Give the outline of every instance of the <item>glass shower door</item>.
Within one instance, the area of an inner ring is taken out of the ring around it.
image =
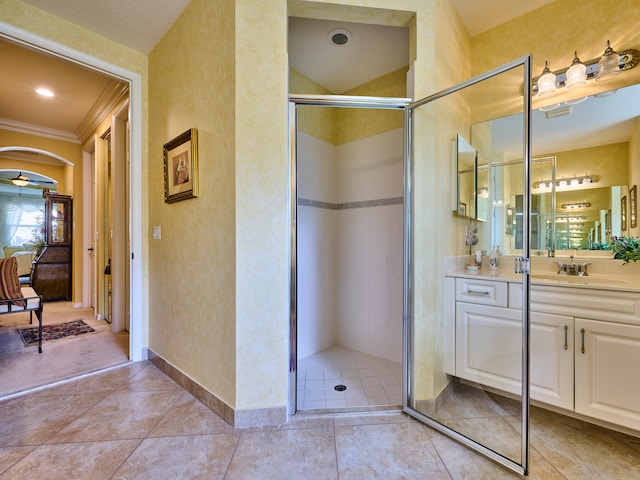
[[[528,471],[529,404],[528,348],[529,338],[529,277],[528,273],[530,198],[530,57],[525,57],[467,82],[412,104],[406,110],[406,165],[405,326],[405,390],[404,408],[407,413],[522,475]],[[522,168],[520,175],[504,175],[501,181],[476,186],[476,195],[486,195],[488,218],[468,217],[470,210],[461,209],[457,202],[453,148],[458,135],[468,139],[481,158],[485,173],[488,165],[519,161]],[[492,244],[492,222],[505,227],[505,206],[515,197],[523,199],[523,248],[510,251],[505,244]],[[476,250],[485,252],[479,272],[467,268],[473,261]],[[488,254],[493,250],[500,251],[498,269],[490,268]],[[507,126],[502,119],[510,118]]]

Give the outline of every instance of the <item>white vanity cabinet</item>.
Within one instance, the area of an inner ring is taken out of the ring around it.
[[[640,431],[640,326],[579,318],[575,318],[575,412]]]
[[[530,375],[532,399],[589,417],[640,431],[640,293],[635,289],[603,288],[537,283],[531,287]],[[455,277],[455,339],[454,370],[457,377],[515,394],[520,394],[522,325],[521,318],[521,284],[516,281],[483,278]]]
[[[521,289],[519,284],[478,279],[456,278],[456,325],[455,372],[458,377],[515,394],[521,394],[522,336],[522,314],[519,300],[509,289]],[[543,313],[534,313],[531,317],[530,351],[531,365],[530,394],[533,399],[563,408],[573,409],[573,317]]]

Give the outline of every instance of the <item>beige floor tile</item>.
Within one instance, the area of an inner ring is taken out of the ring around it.
[[[339,476],[340,480],[385,479],[447,479],[451,478],[431,442],[433,432],[426,427],[417,423],[401,423],[393,424],[335,427],[335,435]]]
[[[519,432],[514,429],[504,417],[487,417],[485,418],[475,418],[455,420],[448,420],[443,423],[453,430],[469,438],[482,444],[496,452],[514,461],[521,462],[521,436]]]
[[[401,423],[408,423],[416,421],[404,413],[396,412],[387,413],[386,411],[381,413],[369,414],[338,414],[334,415],[334,426],[374,425],[378,424]]]
[[[7,471],[0,476],[1,480],[21,479],[67,480],[71,479],[94,480],[109,479],[117,469],[138,445],[139,440],[128,440],[126,441],[94,442],[75,444],[46,445],[40,446]]]
[[[157,426],[152,431],[149,436],[154,437],[166,436],[229,433],[233,431],[233,427],[188,393],[184,393],[178,401],[167,413]]]
[[[184,392],[184,389],[152,364],[125,380],[118,388],[119,391],[144,392]]]
[[[111,394],[48,440],[47,443],[59,443],[110,440],[144,438],[163,418],[180,397],[181,393],[167,392],[130,392]]]
[[[229,468],[226,480],[268,479],[325,480],[338,479],[337,471],[333,429],[299,429],[297,430],[278,430],[243,433]]]
[[[453,479],[458,480],[489,480],[518,479],[522,477],[443,435],[434,435],[433,443]],[[531,480],[564,480],[563,476],[536,451],[531,449],[531,467],[530,476]]]
[[[31,393],[36,396],[46,396],[72,394],[80,394],[104,392],[109,393],[114,391],[122,385],[129,379],[143,369],[151,365],[149,362],[137,362],[113,368],[113,369],[88,375],[80,379],[68,381],[52,387]]]
[[[18,447],[0,447],[0,474],[1,474],[11,467],[17,462],[33,451],[37,447],[33,446],[20,446]]]
[[[156,479],[171,479],[208,480],[223,479],[241,434],[231,432],[227,434],[213,435],[183,436],[145,439],[112,478],[113,480]]]
[[[78,395],[47,397],[25,396],[19,397],[0,403],[0,446],[33,445],[43,443],[57,432],[71,423],[104,398],[105,394],[96,394],[94,395]]]
[[[636,439],[609,431],[603,428],[557,414],[549,413],[533,416],[531,424],[531,444],[569,480],[586,480],[590,479],[625,480],[640,478],[640,450]]]

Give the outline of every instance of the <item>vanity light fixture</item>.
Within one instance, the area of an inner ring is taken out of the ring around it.
[[[589,202],[577,202],[575,203],[568,203],[562,204],[562,209],[568,209],[572,210],[579,209],[583,209],[591,207],[591,203]]]
[[[542,98],[557,92],[559,88],[565,87],[571,89],[586,85],[590,80],[603,81],[610,79],[624,71],[634,68],[640,61],[640,51],[636,49],[627,49],[616,53],[607,40],[607,47],[601,57],[583,62],[577,57],[577,52],[575,52],[573,61],[569,67],[555,71],[548,70],[548,61],[545,61],[545,67],[541,76],[532,79],[532,94]],[[549,81],[553,76],[554,82],[552,86]],[[582,66],[584,66],[584,78],[582,78]]]

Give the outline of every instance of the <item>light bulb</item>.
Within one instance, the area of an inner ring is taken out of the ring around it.
[[[607,40],[607,47],[603,55],[598,62],[598,73],[596,77],[596,81],[606,81],[620,74],[619,61],[619,56],[610,46],[610,42]]]
[[[566,83],[565,87],[568,89],[572,89],[577,88],[584,86],[588,83],[586,76],[586,66],[581,62],[577,56],[577,52],[576,50],[573,61],[566,73]]]
[[[542,73],[537,82],[538,88],[537,97],[541,98],[546,97],[555,93],[557,89],[556,82],[556,75],[552,73],[549,69],[547,60],[545,63],[545,67]]]

